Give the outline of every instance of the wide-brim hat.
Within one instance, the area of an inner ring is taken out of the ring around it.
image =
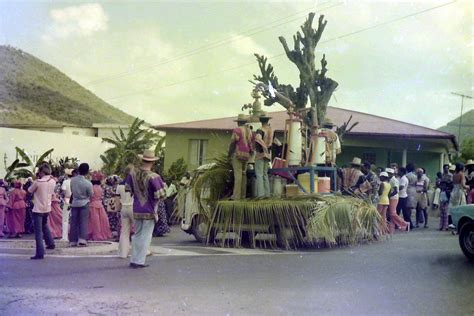
[[[144,154],[139,154],[138,156],[141,160],[149,162],[153,162],[159,160],[159,157],[156,157],[153,151],[151,150],[146,150],[142,153]]]
[[[394,174],[395,172],[396,171],[392,168],[387,168],[386,167],[385,172],[389,174]]]
[[[329,118],[326,117],[324,120],[322,125],[325,126],[335,126],[334,122]]]
[[[472,165],[474,165],[474,160],[473,159],[469,159],[469,161],[468,159],[465,165],[466,167]]]
[[[249,119],[248,115],[242,114],[238,114],[237,118],[233,121],[236,122],[248,122],[249,120]]]
[[[361,158],[355,157],[354,157],[351,163],[351,165],[361,166],[362,162]]]
[[[455,171],[456,168],[455,165],[450,165],[449,167],[449,171]]]
[[[260,115],[259,114],[259,119],[270,119],[273,117],[268,116],[268,113],[263,111],[262,111]]]
[[[379,176],[380,177],[384,177],[389,178],[389,176],[387,172],[381,172]]]

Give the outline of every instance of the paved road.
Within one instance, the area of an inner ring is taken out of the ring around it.
[[[141,271],[127,268],[127,261],[108,256],[98,257],[51,257],[39,262],[32,262],[23,254],[0,254],[0,315],[75,314],[95,314],[104,315],[127,314],[192,315],[313,315],[319,314],[338,315],[344,314],[361,315],[449,315],[474,314],[474,266],[465,259],[458,246],[456,236],[430,229],[397,234],[389,241],[342,249],[299,251],[276,251],[219,249],[201,246],[177,230],[169,237],[155,239],[153,249],[159,253],[149,259],[150,267]]]

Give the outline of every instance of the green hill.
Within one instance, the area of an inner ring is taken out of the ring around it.
[[[461,143],[465,139],[474,136],[474,110],[470,110],[462,115],[461,130]],[[459,129],[459,123],[460,119],[459,117],[447,123],[447,125],[440,127],[439,130],[450,133],[458,137]]]
[[[108,123],[127,124],[133,121],[133,117],[108,104],[52,66],[27,53],[13,47],[0,45],[0,124],[36,124],[65,123],[83,126],[90,126],[94,123]]]

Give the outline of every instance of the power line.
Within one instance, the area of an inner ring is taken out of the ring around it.
[[[171,84],[158,87],[155,87],[126,94],[121,95],[107,99],[107,101],[115,100],[134,95],[139,94],[146,92],[159,90],[165,88],[197,80],[224,72],[230,71],[241,68],[246,67],[250,65],[255,65],[255,62],[252,62],[228,68],[191,78],[181,81],[176,82]],[[408,15],[400,17],[387,21],[375,24],[371,26],[349,33],[334,37],[324,41],[320,42],[320,44],[324,44],[333,41],[360,33],[364,31],[370,30],[396,22],[411,17],[431,11],[457,2],[457,0],[412,13]],[[281,53],[276,55],[270,56],[269,59],[275,59],[281,57],[285,55],[285,53]]]
[[[124,77],[142,72],[145,72],[150,70],[194,55],[231,43],[240,39],[244,36],[252,36],[286,24],[301,19],[303,11],[306,14],[308,10],[315,9],[311,7],[280,19],[264,24],[268,27],[257,26],[247,30],[239,34],[208,44],[199,47],[158,63],[142,65],[137,68],[128,70],[123,72],[110,75],[88,82],[86,85],[100,84],[110,80]],[[322,11],[327,10],[343,4],[343,2],[340,2],[333,5],[317,10]],[[296,15],[298,15],[297,17],[289,20],[286,19]],[[274,24],[282,21],[286,21],[278,24]]]

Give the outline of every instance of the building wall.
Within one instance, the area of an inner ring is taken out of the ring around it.
[[[20,129],[0,128],[0,158],[6,161],[7,166],[11,164],[16,158],[16,153],[15,148],[16,146],[26,151],[35,163],[41,154],[54,147],[54,151],[51,156],[52,160],[57,160],[66,156],[73,157],[77,157],[80,161],[89,163],[92,169],[98,169],[103,165],[99,156],[108,148],[108,144],[102,142],[100,138],[84,136],[80,136],[48,132],[34,131]],[[2,166],[0,169],[0,179],[5,173],[2,160]]]
[[[86,136],[95,137],[96,135],[96,130],[95,128],[91,128],[71,127],[64,127],[63,129],[63,133],[66,134],[80,136]]]
[[[113,128],[107,127],[109,128],[103,128],[99,127],[98,129],[97,127],[97,137],[102,138],[114,138],[113,132],[115,131],[119,136],[119,128]],[[127,129],[122,128],[122,131],[127,135],[129,131],[128,127]]]
[[[188,170],[192,170],[198,167],[197,165],[189,165],[189,141],[192,139],[200,139],[208,141],[206,155],[204,163],[210,162],[214,158],[226,153],[228,148],[229,142],[231,136],[231,132],[220,132],[198,131],[168,131],[166,134],[166,149],[164,167],[166,171],[170,167],[172,163],[181,158],[185,160],[188,165]]]
[[[430,178],[434,178],[439,169],[440,163],[440,154],[447,151],[443,145],[435,141],[415,139],[402,139],[388,138],[380,139],[356,137],[347,136],[342,147],[342,152],[337,158],[337,162],[338,166],[349,165],[354,156],[363,159],[366,157],[375,156],[375,165],[385,167],[391,162],[397,162],[401,167],[403,159],[403,150],[407,149],[407,162],[413,162],[421,167],[425,167]],[[230,137],[230,132],[193,131],[188,130],[182,131],[167,131],[166,138],[165,169],[166,171],[173,162],[182,157],[183,157],[188,164],[189,158],[189,139],[208,139],[208,148],[205,162],[208,162],[218,155],[227,151]],[[198,167],[196,166],[188,165],[188,171]],[[276,136],[282,139],[282,135],[277,132]]]

